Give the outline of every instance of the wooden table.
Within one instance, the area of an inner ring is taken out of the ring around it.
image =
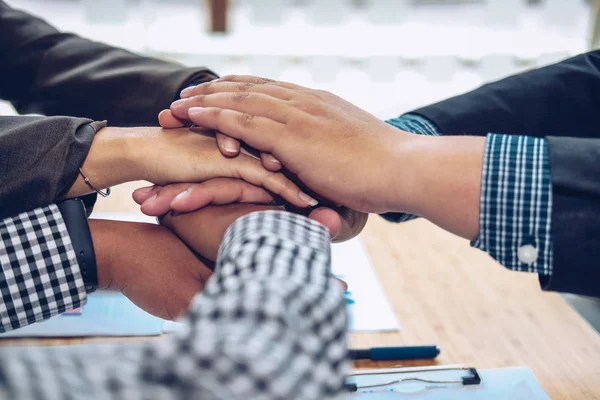
[[[514,366],[529,366],[552,399],[600,399],[600,337],[558,294],[541,292],[535,275],[507,271],[484,253],[471,249],[466,241],[447,233],[425,221],[414,221],[399,225],[390,224],[377,217],[372,217],[362,236],[375,268],[392,303],[402,327],[402,331],[390,333],[354,333],[350,339],[353,346],[438,344],[443,351],[435,362],[441,364],[464,364],[480,368],[490,368]],[[131,189],[140,185],[130,184],[116,188],[110,198],[98,200],[96,211],[137,211],[137,207],[130,199]],[[51,340],[5,341],[1,344],[40,344],[47,345],[88,343],[91,339]],[[397,363],[360,362],[356,365],[362,368],[389,367]],[[417,362],[404,365],[425,365],[431,362]]]

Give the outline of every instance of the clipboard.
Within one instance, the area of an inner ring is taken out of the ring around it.
[[[462,365],[383,369],[373,370],[356,370],[348,375],[345,387],[348,393],[346,399],[359,400],[419,400],[423,399],[454,400],[551,400],[538,383],[530,369],[526,367],[519,367],[482,370]]]

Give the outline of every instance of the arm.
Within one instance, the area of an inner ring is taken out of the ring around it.
[[[153,127],[123,128],[109,128],[100,123],[93,123],[89,120],[66,117],[1,117],[0,122],[0,218],[9,216],[67,198],[82,196],[93,191],[78,173],[81,166],[95,188],[100,189],[131,181],[146,180],[154,183],[189,182],[199,182],[218,177],[236,177],[281,196],[298,207],[307,207],[307,201],[300,196],[301,190],[282,174],[266,171],[259,161],[246,154],[233,158],[225,157],[217,150],[215,137],[204,131],[185,129],[164,130]]]
[[[431,121],[446,135],[470,134],[485,135],[490,132],[519,134],[537,137],[555,136],[598,137],[597,122],[597,106],[600,102],[600,49],[564,61],[560,63],[537,69],[485,85],[471,92],[413,111]]]
[[[84,117],[96,120],[108,120],[112,126],[157,125],[157,114],[175,99],[181,89],[191,82],[202,82],[216,78],[214,73],[204,68],[185,68],[180,65],[148,57],[142,57],[124,50],[81,38],[73,34],[61,33],[41,19],[12,8],[0,0],[0,50],[3,60],[0,66],[0,97],[12,102],[19,113],[38,113],[48,115],[64,115]]]
[[[172,105],[171,112],[178,117],[187,116],[196,124],[210,128],[218,126],[221,132],[276,157],[311,189],[335,202],[364,211],[379,212],[405,212],[422,216],[452,232],[475,241],[474,245],[483,249],[510,268],[538,272],[546,289],[599,295],[597,284],[598,270],[589,254],[597,254],[596,244],[600,235],[597,228],[599,175],[597,164],[599,139],[537,138],[526,136],[489,135],[485,138],[473,136],[435,137],[411,134],[394,128],[332,94],[321,91],[312,91],[292,84],[245,76],[230,76],[207,85],[199,85],[189,93],[186,102]],[[572,255],[574,242],[578,248],[588,252]],[[575,267],[571,267],[570,257],[576,257]],[[553,249],[562,256],[553,260]],[[564,239],[575,231],[579,236]],[[244,94],[222,95],[246,90]],[[581,229],[573,227],[572,223],[581,223]]]
[[[0,312],[0,332],[4,332],[52,317],[83,305],[87,297],[87,293],[93,291],[97,286],[96,266],[93,248],[89,246],[91,242],[84,209],[79,200],[59,205],[52,205],[25,213],[0,221]],[[69,231],[78,232],[72,241]],[[85,271],[80,268],[81,264],[87,265]]]
[[[99,288],[104,289],[120,290],[140,307],[153,314],[165,318],[174,318],[187,309],[194,295],[202,289],[212,272],[173,234],[165,228],[149,224],[96,220],[88,221],[82,202],[78,200],[68,200],[0,221],[0,332],[12,330],[53,317],[85,304],[88,294]]]
[[[88,398],[131,397],[137,398],[288,399],[319,399],[332,397],[340,391],[348,366],[346,360],[346,322],[345,305],[340,286],[330,275],[330,256],[327,230],[313,221],[284,212],[259,212],[241,218],[227,231],[221,247],[215,273],[203,293],[196,297],[189,315],[182,321],[188,326],[164,341],[139,346],[15,349],[0,349],[0,374],[5,380],[1,388],[14,398],[26,398],[35,393],[45,393],[48,398],[84,395]],[[37,375],[65,383],[48,387]]]

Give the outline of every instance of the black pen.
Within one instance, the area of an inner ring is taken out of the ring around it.
[[[435,346],[400,346],[396,347],[376,347],[368,349],[349,349],[349,355],[350,359],[355,360],[364,360],[364,359],[376,361],[398,360],[431,359],[437,357],[440,353],[439,347]]]

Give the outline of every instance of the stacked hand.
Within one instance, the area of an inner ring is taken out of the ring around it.
[[[247,76],[230,76],[183,90],[182,99],[172,104],[171,109],[160,114],[160,122],[165,127],[178,127],[189,121],[200,126],[217,130],[229,138],[218,140],[222,151],[226,155],[235,154],[239,148],[238,140],[263,152],[262,161],[267,170],[275,171],[283,167],[294,174],[313,191],[336,203],[366,212],[398,211],[399,205],[395,202],[401,198],[407,205],[411,203],[410,192],[396,197],[394,182],[410,178],[409,174],[381,160],[396,160],[399,148],[406,149],[414,135],[397,130],[363,110],[328,92],[308,89],[294,84]]]
[[[148,180],[156,185],[137,190],[133,196],[147,215],[162,216],[162,226],[145,224],[96,220],[90,223],[98,261],[100,288],[119,289],[140,307],[163,318],[173,318],[185,311],[194,295],[203,288],[212,271],[209,266],[216,260],[218,248],[225,231],[238,217],[254,211],[283,207],[302,213],[322,223],[330,230],[332,238],[338,242],[358,235],[366,223],[367,215],[344,207],[334,206],[340,201],[329,202],[328,193],[311,193],[331,207],[310,208],[318,203],[303,191],[285,174],[281,172],[282,166],[273,156],[263,152],[260,159],[248,152],[240,149],[238,141],[219,133],[215,138],[208,130],[184,128],[185,124],[166,111],[158,117],[164,129],[150,128],[105,128],[98,133],[83,167],[92,182],[98,187],[105,187],[127,181]],[[73,196],[90,189],[85,183],[77,181],[69,192]],[[300,179],[311,174],[298,174]]]

